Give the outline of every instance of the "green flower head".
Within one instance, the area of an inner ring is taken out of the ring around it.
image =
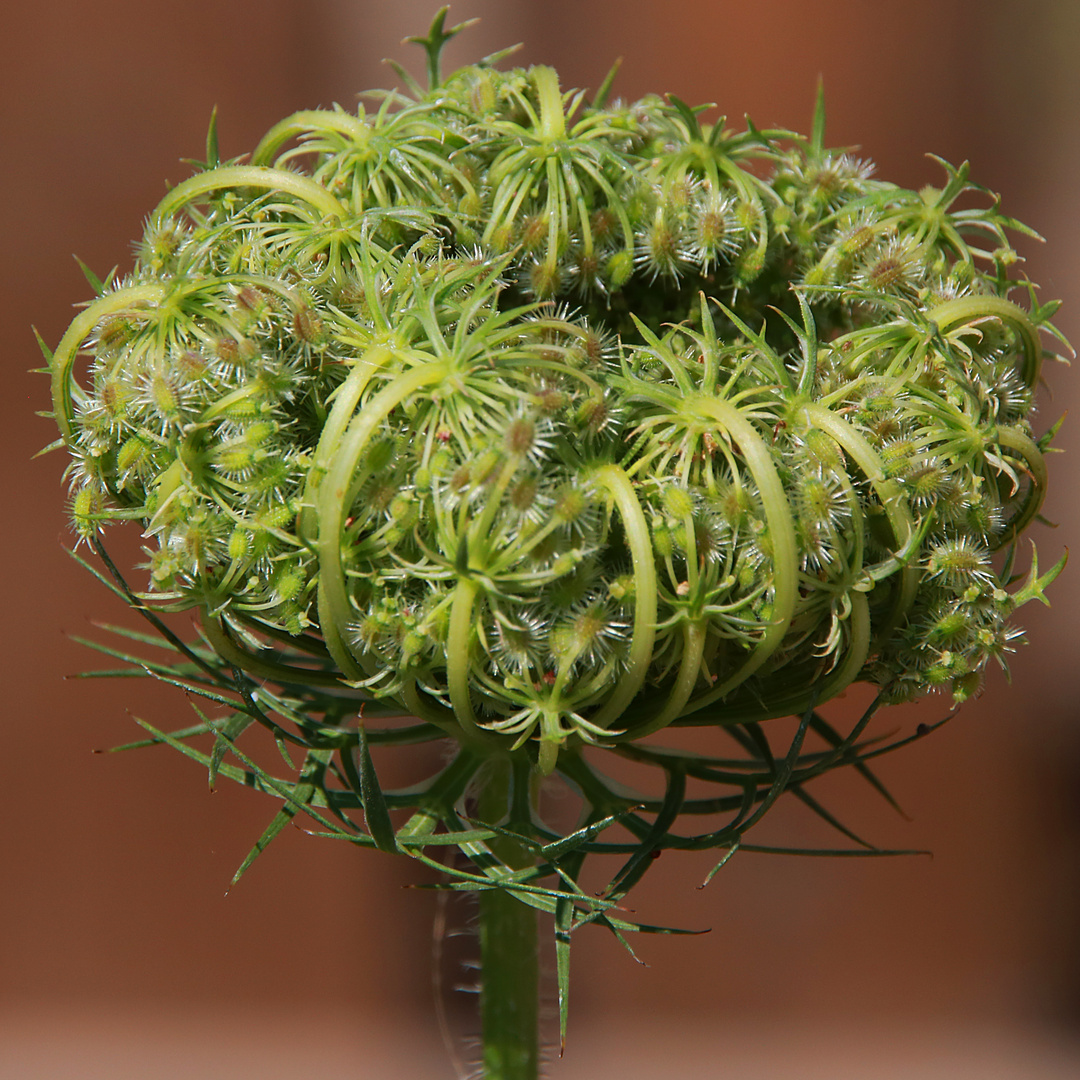
[[[989,661],[1003,665],[1019,634],[1011,619],[1061,571],[1017,573],[1016,552],[1046,493],[1048,433],[1032,429],[1033,402],[1055,311],[1018,272],[1009,234],[1031,232],[1001,213],[998,199],[942,160],[943,185],[912,192],[874,177],[871,164],[825,147],[821,99],[809,138],[784,130],[735,129],[670,95],[627,104],[563,87],[552,67],[500,70],[495,57],[442,78],[443,10],[424,39],[430,84],[368,94],[358,110],[302,110],[271,128],[246,161],[220,162],[212,122],[205,163],[150,212],[132,271],[95,287],[49,360],[56,422],[68,451],[73,527],[110,562],[100,539],[110,521],[137,522],[147,541],[144,592],[121,588],[181,654],[166,674],[228,711],[160,740],[286,800],[267,836],[302,808],[333,834],[428,861],[424,844],[454,842],[478,869],[461,887],[502,888],[555,915],[561,931],[586,920],[629,930],[609,912],[663,847],[725,848],[721,865],[786,786],[861,760],[859,739],[870,713],[842,738],[814,710],[858,681],[874,685],[878,702],[906,701],[940,688],[961,702],[977,691]],[[450,738],[457,756],[425,786],[382,793],[368,747]],[[530,777],[558,772],[583,800],[585,823],[567,838],[549,831],[534,806]],[[297,780],[271,779],[236,748],[235,738],[256,721],[305,753]],[[671,725],[714,727],[738,742],[741,759],[693,757],[639,741]],[[662,771],[664,795],[628,793],[593,766],[594,746]],[[476,829],[465,813],[470,786],[493,758],[511,770],[498,808],[481,812],[504,833]],[[585,853],[629,854],[601,898],[573,881]],[[792,714],[803,719],[789,751],[774,756],[757,722]],[[192,610],[200,617],[201,641],[181,643],[156,614]],[[720,828],[689,836],[671,831],[680,814],[733,814]],[[633,844],[599,839],[616,822],[633,832]],[[371,720],[405,715],[417,725],[371,729]],[[724,793],[689,798],[687,776]],[[217,741],[209,754],[184,741],[210,733]],[[829,749],[802,753],[810,729]],[[390,809],[414,812],[395,833]]]
[[[1025,591],[973,611],[969,589],[1006,589],[992,558],[1036,516],[1046,488],[1042,449],[1028,422],[1050,309],[1018,305],[999,205],[956,210],[954,203],[981,190],[947,164],[945,188],[913,193],[873,179],[870,165],[787,131],[732,132],[676,99],[647,98],[628,107],[562,90],[554,70],[469,67],[414,95],[381,93],[372,112],[302,111],[270,130],[245,166],[211,160],[151,213],[133,273],[107,285],[75,321],[52,360],[57,421],[72,453],[73,517],[85,537],[114,517],[143,521],[156,605],[200,610],[240,667],[253,670],[264,633],[317,639],[322,671],[464,736],[511,747],[535,744],[546,770],[567,740],[630,740],[674,722],[794,712],[862,678],[899,700],[945,684],[967,697]],[[936,613],[972,608],[943,654]],[[72,377],[78,355],[90,356],[86,388]]]

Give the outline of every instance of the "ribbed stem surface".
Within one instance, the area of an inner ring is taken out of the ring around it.
[[[480,1005],[484,1080],[537,1080],[539,1073],[539,971],[537,918],[535,910],[501,890],[490,890],[479,894],[479,925],[481,956],[481,984]],[[505,817],[509,801],[511,769],[509,760],[492,759],[478,807],[480,819],[497,824]],[[533,856],[511,839],[491,840],[490,847],[506,864],[517,867],[526,866]]]

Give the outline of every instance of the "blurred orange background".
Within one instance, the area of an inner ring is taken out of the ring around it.
[[[113,756],[91,752],[138,737],[132,714],[175,728],[191,721],[179,694],[141,681],[64,681],[100,660],[69,639],[125,613],[68,557],[60,454],[32,457],[55,433],[34,411],[49,408],[31,323],[54,346],[87,288],[71,252],[100,273],[126,266],[144,214],[203,151],[206,123],[216,103],[223,158],[243,154],[275,120],[298,108],[355,103],[356,91],[393,82],[386,55],[420,72],[420,53],[399,39],[425,30],[437,4],[364,0],[140,0],[43,0],[6,11],[0,55],[0,311],[6,392],[1,395],[6,615],[3,620],[0,785],[6,820],[0,846],[0,1077],[286,1077],[298,1067],[356,1077],[450,1078],[433,1016],[429,961],[434,894],[404,887],[419,878],[411,864],[286,832],[225,899],[230,876],[275,810],[262,796],[222,787],[211,796],[201,769],[166,749]],[[1052,589],[1053,610],[1024,610],[1030,646],[1017,652],[1011,688],[994,672],[985,693],[932,738],[882,762],[881,773],[911,818],[902,820],[860,786],[838,779],[822,792],[850,825],[884,845],[933,849],[933,857],[849,861],[739,856],[702,892],[708,862],[668,853],[635,896],[642,920],[713,929],[706,937],[640,939],[641,968],[602,932],[583,932],[574,951],[570,1044],[552,1077],[770,1076],[1078,1076],[1080,991],[1080,648],[1076,636],[1080,570],[1072,567]],[[730,121],[808,129],[819,74],[827,87],[828,141],[874,159],[879,177],[917,188],[942,176],[924,152],[972,162],[972,178],[1003,194],[1005,210],[1049,237],[1047,245],[1017,241],[1043,297],[1065,300],[1058,326],[1080,341],[1080,218],[1075,190],[1080,163],[1080,5],[1063,0],[910,0],[902,6],[855,0],[654,3],[649,0],[459,0],[450,19],[483,18],[446,51],[459,64],[522,40],[521,63],[554,63],[564,86],[597,86],[616,56],[625,58],[615,89],[626,98],[670,90],[690,102],[716,101]],[[1064,426],[1045,512],[1060,528],[1036,527],[1035,539],[1048,566],[1080,526],[1080,426]],[[1075,375],[1051,364],[1040,415],[1046,427],[1078,397]],[[800,814],[779,809],[765,828],[770,841],[798,843],[818,835]],[[896,714],[898,729],[941,718],[949,703],[939,699]]]

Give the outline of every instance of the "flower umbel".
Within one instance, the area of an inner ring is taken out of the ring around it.
[[[431,84],[375,94],[373,111],[303,110],[273,127],[246,164],[219,164],[212,125],[204,168],[173,188],[149,217],[131,273],[101,284],[49,358],[56,421],[70,454],[71,513],[78,536],[96,547],[125,593],[180,652],[174,668],[154,668],[226,709],[189,730],[154,734],[234,780],[248,777],[287,800],[270,834],[301,809],[328,832],[440,866],[424,849],[449,834],[474,868],[451,873],[462,887],[506,890],[553,915],[560,934],[585,921],[632,930],[612,910],[662,847],[735,848],[784,787],[860,759],[865,718],[821,753],[803,753],[806,731],[831,732],[815,710],[857,681],[874,685],[879,703],[911,699],[943,687],[960,702],[977,690],[986,664],[1012,651],[1014,610],[1042,593],[1064,564],[1019,583],[1012,570],[1020,536],[1043,504],[1049,436],[1036,436],[1030,414],[1054,312],[1001,254],[1018,225],[960,169],[944,163],[945,185],[914,193],[873,177],[870,164],[824,148],[821,102],[810,140],[779,129],[735,132],[674,97],[608,104],[606,94],[563,89],[551,67],[501,70],[488,61],[441,78],[444,10],[425,39]],[[381,791],[370,748],[450,738],[456,757],[421,789]],[[583,826],[564,837],[550,831],[530,799],[530,773],[560,775],[585,804]],[[102,532],[110,521],[138,521],[146,535],[149,578],[137,596],[107,559]],[[737,742],[742,760],[680,756],[639,740],[669,726],[712,726]],[[305,753],[293,779],[270,778],[235,745],[252,722]],[[510,770],[503,812],[471,822],[465,795],[490,758]],[[595,766],[602,751],[653,766],[664,790],[627,795]],[[575,885],[582,856],[593,851],[629,855],[601,897]],[[802,721],[789,747],[766,754],[758,722],[791,714]],[[203,636],[192,646],[175,639],[157,612],[197,611]],[[697,836],[674,832],[679,815],[733,812],[729,823]],[[725,794],[688,798],[687,775]],[[601,836],[617,823],[638,839],[633,845]],[[207,753],[187,741],[209,732],[217,742]],[[396,831],[388,810],[413,812]],[[377,722],[407,714],[412,727]]]

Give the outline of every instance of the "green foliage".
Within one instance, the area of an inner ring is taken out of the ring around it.
[[[149,635],[110,625],[100,628],[142,651],[98,641],[84,643],[122,665],[91,675],[151,677],[185,690],[198,722],[170,732],[139,719],[149,738],[116,749],[126,750],[166,744],[205,767],[212,787],[222,778],[269,795],[282,804],[235,874],[234,885],[283,828],[307,817],[311,834],[406,856],[439,873],[443,888],[473,892],[500,890],[553,917],[563,1032],[565,1028],[571,934],[592,923],[613,933],[629,949],[625,933],[688,933],[629,921],[621,915],[623,898],[666,850],[718,850],[722,857],[706,882],[739,850],[822,856],[888,856],[912,852],[881,849],[857,837],[805,790],[814,779],[836,768],[854,767],[888,798],[866,762],[928,733],[886,742],[864,736],[880,702],[876,700],[845,735],[838,734],[813,707],[807,709],[791,741],[777,754],[757,721],[735,721],[719,728],[731,746],[728,754],[705,755],[632,742],[612,743],[606,751],[614,757],[649,767],[663,780],[663,795],[641,793],[609,777],[597,752],[578,745],[560,755],[548,783],[562,783],[583,800],[582,824],[564,834],[548,825],[534,796],[535,769],[520,755],[510,760],[512,778],[496,813],[476,805],[493,757],[463,744],[423,782],[399,790],[381,786],[372,753],[446,741],[445,731],[430,723],[393,721],[391,707],[360,703],[329,681],[311,677],[333,672],[332,662],[283,637],[274,649],[278,673],[274,683],[251,678],[208,641],[186,644],[168,630],[153,609],[137,600],[97,538],[91,541],[111,576],[102,575],[75,553],[73,557],[134,606],[154,627]],[[778,849],[750,843],[744,837],[784,792],[791,792],[849,843],[837,849]],[[252,726],[266,730],[281,748],[284,771],[273,773],[242,750],[237,741]],[[612,856],[621,864],[603,890],[581,884],[582,865],[589,855]],[[823,748],[807,750],[804,740],[815,731]]]

